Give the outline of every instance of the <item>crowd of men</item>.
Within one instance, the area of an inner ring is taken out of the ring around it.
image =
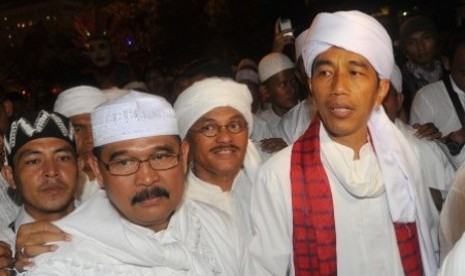
[[[273,49],[257,63],[249,59],[241,60],[234,76],[212,61],[193,64],[174,80],[175,93],[170,96],[159,87],[150,92],[147,85],[133,82],[122,87],[111,82],[118,75],[104,76],[105,87],[91,86],[83,82],[60,93],[51,110],[41,110],[10,118],[2,105],[0,109],[3,156],[0,181],[0,275],[237,275],[465,275],[465,215],[465,168],[465,115],[463,111],[465,102],[465,31],[458,29],[444,41],[444,52],[439,52],[439,35],[434,23],[425,16],[413,17],[401,24],[399,46],[406,59],[404,64],[396,65],[393,39],[376,19],[357,10],[318,14],[307,29],[295,38],[288,31],[276,28]],[[283,51],[287,44],[295,47],[295,56],[289,57]]]

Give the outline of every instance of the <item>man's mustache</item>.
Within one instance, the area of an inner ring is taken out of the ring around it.
[[[150,199],[158,197],[164,197],[169,198],[169,193],[166,189],[160,187],[156,187],[149,189],[145,189],[136,194],[133,198],[130,205],[134,205],[140,202],[142,202],[148,199]]]

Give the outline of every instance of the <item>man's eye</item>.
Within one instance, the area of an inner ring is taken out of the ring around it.
[[[28,165],[36,165],[40,164],[40,159],[36,158],[32,159],[30,159],[25,161],[25,164]]]
[[[206,132],[214,130],[217,127],[213,124],[206,124],[208,125],[204,125],[201,127],[201,131],[203,132]]]
[[[62,155],[64,156],[59,156],[58,159],[60,161],[65,162],[73,160],[72,156],[68,155]]]
[[[74,127],[74,132],[77,133],[81,131],[83,129],[80,127]]]
[[[171,155],[167,153],[155,153],[157,154],[153,154],[150,159],[155,160],[162,160],[170,157]]]
[[[124,167],[128,167],[134,165],[137,161],[135,159],[131,159],[127,158],[129,159],[124,159],[112,161],[111,164],[112,166],[124,168]]]
[[[231,122],[228,124],[228,128],[231,129],[232,129],[236,130],[241,129],[243,124],[239,122]]]

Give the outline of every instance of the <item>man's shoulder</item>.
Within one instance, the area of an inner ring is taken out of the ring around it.
[[[438,92],[442,91],[446,91],[445,88],[445,86],[442,80],[440,80],[426,85],[419,89],[417,93],[418,95],[422,95],[424,97],[430,97],[436,95],[437,95]]]

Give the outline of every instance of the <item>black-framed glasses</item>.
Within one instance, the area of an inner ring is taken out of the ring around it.
[[[127,158],[117,159],[106,163],[98,157],[99,160],[111,174],[120,176],[124,176],[136,173],[139,169],[141,163],[148,162],[151,168],[158,171],[168,170],[174,168],[179,164],[179,160],[181,155],[180,153],[156,153],[143,160],[136,158]]]
[[[198,128],[189,130],[195,133],[200,133],[207,137],[213,137],[217,136],[220,132],[222,128],[226,128],[229,133],[233,134],[237,134],[243,131],[247,128],[248,125],[246,121],[240,120],[234,120],[236,121],[232,121],[225,125],[219,125],[215,123],[206,123]]]

